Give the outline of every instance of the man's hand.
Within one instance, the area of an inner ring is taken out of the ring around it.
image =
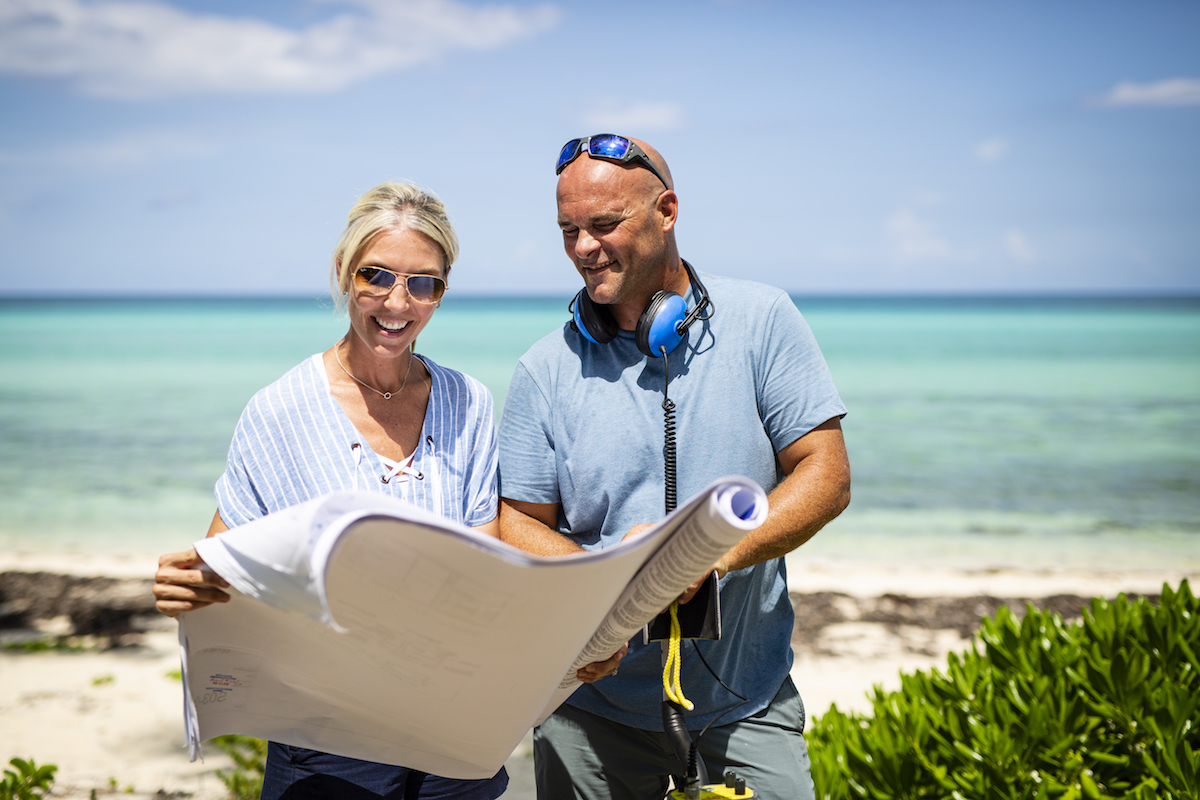
[[[585,683],[593,683],[607,676],[617,674],[618,667],[621,660],[626,654],[628,650],[628,644],[624,644],[621,648],[608,659],[601,662],[593,662],[578,670],[576,675],[579,680]]]
[[[703,575],[694,581],[679,597],[678,601],[681,605],[689,602],[697,593],[711,574],[716,571],[718,581],[729,572],[723,556],[718,562]]]
[[[230,595],[222,590],[230,587],[227,582],[206,567],[196,550],[193,548],[187,551],[168,554],[160,557],[153,590],[158,611],[170,617],[216,603],[230,602]]]
[[[622,538],[622,542],[626,541],[634,537],[638,534],[654,526],[654,523],[645,523],[632,526],[626,534]]]
[[[710,574],[716,570],[719,579],[728,573],[728,568],[725,563],[725,556],[716,564],[693,582],[678,599],[679,604],[684,604],[688,602],[694,597]],[[623,542],[654,526],[650,523],[633,525],[622,538]]]

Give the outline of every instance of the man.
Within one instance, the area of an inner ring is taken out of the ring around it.
[[[548,555],[610,546],[664,514],[664,391],[675,406],[678,495],[684,501],[721,476],[739,474],[755,480],[769,492],[769,518],[718,561],[723,638],[695,643],[719,683],[689,645],[682,649],[682,690],[695,707],[683,718],[693,737],[714,722],[697,744],[712,781],[731,768],[762,798],[812,798],[802,703],[790,679],[792,615],[782,557],[812,536],[849,504],[850,471],[840,426],[843,407],[812,334],[786,293],[764,285],[692,272],[674,241],[678,204],[668,167],[658,152],[643,142],[605,134],[571,141],[559,156],[558,217],[566,252],[584,280],[586,292],[575,299],[576,320],[535,344],[518,364],[506,399],[500,434],[501,536],[511,544]],[[643,645],[638,635],[626,655],[582,669],[580,677],[599,681],[583,686],[535,732],[534,749],[539,798],[659,798],[667,791],[669,775],[684,773],[664,733],[660,709],[663,687],[660,644]],[[647,343],[648,315],[661,306],[665,291],[682,295],[692,316],[677,347]],[[702,578],[681,599],[693,596]]]

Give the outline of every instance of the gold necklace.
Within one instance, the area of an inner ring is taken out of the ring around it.
[[[390,400],[394,396],[399,395],[405,388],[411,369],[413,360],[415,360],[415,354],[410,353],[410,359],[400,388],[394,393],[381,391],[360,379],[348,370],[341,360],[335,344],[334,351],[335,359],[344,372],[356,382],[378,394],[386,400]]]

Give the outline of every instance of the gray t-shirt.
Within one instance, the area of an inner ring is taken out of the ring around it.
[[[613,545],[635,524],[656,522],[664,516],[664,360],[642,356],[630,331],[603,346],[588,342],[568,325],[537,342],[519,361],[507,395],[500,433],[500,495],[517,501],[562,505],[558,529],[588,549]],[[669,357],[669,396],[676,405],[678,498],[681,504],[719,477],[734,474],[751,478],[769,492],[782,479],[775,453],[829,419],[846,414],[812,333],[786,292],[761,284],[701,274],[716,309],[710,321],[694,323],[683,343]],[[728,685],[750,701],[720,721],[733,722],[765,708],[790,669],[793,620],[782,557],[726,576],[721,582],[723,639],[698,642],[706,660]],[[618,676],[580,687],[567,702],[589,712],[642,729],[661,730],[662,676],[659,645],[642,646],[640,634],[633,641]],[[685,716],[689,727],[700,728],[738,702],[715,681],[687,645],[683,651],[682,690],[697,708]]]

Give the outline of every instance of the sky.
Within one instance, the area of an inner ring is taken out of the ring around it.
[[[555,215],[553,163],[562,144],[574,137],[610,131],[648,140],[668,159],[680,199],[680,253],[701,271],[760,280],[798,294],[1200,294],[1200,2],[1163,0],[910,0],[644,0],[623,4],[470,0],[0,0],[0,295],[312,295],[327,291],[329,256],[355,199],[382,180],[414,180],[444,199],[462,244],[450,291],[484,295],[572,294],[582,284],[563,252]]]

